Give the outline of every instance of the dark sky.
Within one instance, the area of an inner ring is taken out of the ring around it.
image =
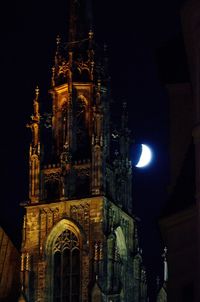
[[[148,143],[154,150],[154,160],[149,168],[141,170],[133,168],[134,196],[135,214],[141,218],[140,226],[142,237],[141,242],[148,271],[152,271],[151,278],[153,283],[160,268],[162,243],[160,244],[156,221],[167,199],[168,165],[168,106],[166,92],[159,78],[157,60],[158,50],[167,45],[169,41],[175,39],[180,32],[179,8],[183,0],[150,0],[137,1],[95,0],[94,9],[95,35],[100,42],[106,42],[109,48],[109,57],[112,82],[112,93],[117,105],[122,100],[127,100],[128,104],[131,130],[136,143]],[[55,47],[55,38],[58,33],[65,37],[67,33],[67,0],[45,1],[34,0],[8,1],[1,9],[1,114],[1,150],[2,202],[1,221],[13,234],[16,229],[21,230],[19,218],[19,203],[27,199],[28,153],[29,134],[25,126],[32,112],[32,102],[36,85],[40,85],[43,102],[50,82],[50,73]],[[166,51],[162,57],[167,66],[171,59]]]

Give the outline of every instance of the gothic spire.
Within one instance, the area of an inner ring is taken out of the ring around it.
[[[35,90],[35,98],[33,103],[34,113],[34,120],[40,121],[39,120],[40,116],[39,111],[39,87],[37,86]]]
[[[69,0],[69,23],[68,27],[69,27],[68,37],[68,41],[69,43],[73,43],[86,37],[88,31],[93,27],[92,14],[92,9],[91,0]]]
[[[79,1],[77,0],[70,0],[70,5],[69,12],[70,10],[69,23],[69,35],[68,40],[69,42],[73,42],[76,40],[75,36],[76,38],[76,34],[77,18],[78,18],[77,14],[77,10],[80,5]]]

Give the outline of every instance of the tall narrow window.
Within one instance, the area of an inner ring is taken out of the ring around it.
[[[54,280],[53,281],[53,302],[79,302],[80,286],[80,256],[79,243],[77,238],[74,233],[69,230],[65,230],[57,239],[54,245],[53,252],[53,262],[54,272],[53,276]]]
[[[61,275],[61,256],[60,252],[57,251],[54,255],[54,300],[55,302],[59,302],[61,297],[60,295],[61,281],[60,277]]]
[[[84,101],[81,97],[78,97],[75,104],[75,125],[76,139],[75,137],[76,143],[76,155],[77,159],[84,159],[88,158],[89,154],[89,145],[90,147],[89,140],[89,135],[87,121],[87,106]]]

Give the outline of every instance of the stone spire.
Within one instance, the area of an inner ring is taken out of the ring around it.
[[[93,28],[93,23],[92,19],[93,19],[91,0],[70,0],[69,7],[69,13],[70,11],[69,19],[69,23],[68,28],[69,26],[68,38],[68,42],[73,44],[75,42],[81,39],[85,39],[85,33],[87,33],[89,29]]]
[[[38,202],[39,200],[39,186],[40,164],[40,122],[39,101],[39,90],[38,85],[35,90],[35,97],[33,103],[33,114],[31,117],[31,122],[26,126],[31,129],[32,135],[32,141],[30,145],[29,158],[29,198],[31,202]]]
[[[69,34],[68,41],[70,42],[74,42],[76,39],[77,23],[77,17],[78,19],[77,12],[78,8],[80,5],[80,1],[76,0],[70,0],[70,7],[69,12],[70,10],[69,23]]]

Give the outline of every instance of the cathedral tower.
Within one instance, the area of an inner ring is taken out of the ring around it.
[[[119,302],[123,301],[130,302],[146,301],[146,278],[138,243],[136,222],[132,212],[132,169],[129,154],[129,132],[127,124],[127,115],[126,104],[123,104],[120,128],[116,131],[112,131],[110,119],[110,86],[108,73],[106,48],[102,49],[96,46],[93,32],[84,20],[85,12],[84,4],[88,1],[76,1],[71,0],[70,5],[68,42],[63,44],[58,36],[50,90],[52,110],[48,115],[40,112],[40,100],[39,87],[36,88],[33,104],[33,114],[28,125],[32,133],[32,141],[30,145],[29,164],[29,200],[25,206],[21,262],[21,287],[22,291],[20,301],[38,301],[58,302],[62,301],[77,302],[94,302],[106,301]]]

